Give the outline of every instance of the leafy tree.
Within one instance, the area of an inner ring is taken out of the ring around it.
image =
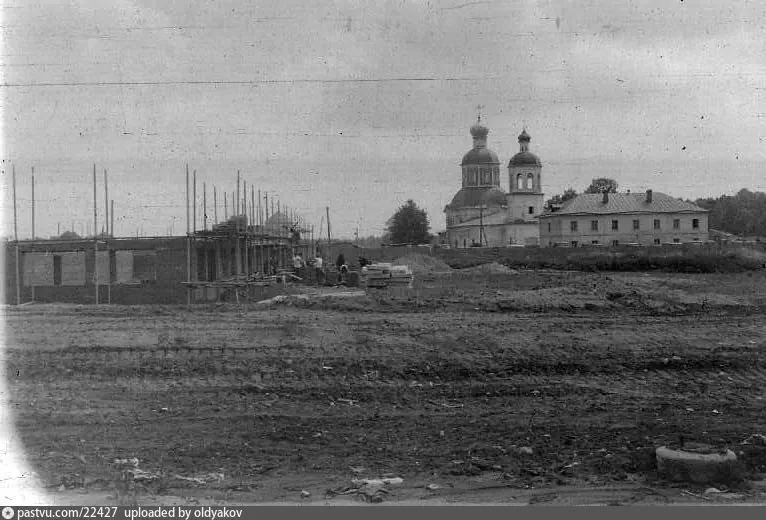
[[[591,184],[585,189],[584,193],[590,193],[588,194],[598,193],[602,193],[606,191],[608,193],[617,193],[618,185],[617,181],[613,179],[605,178],[597,178],[592,180]]]
[[[578,195],[574,189],[570,187],[565,190],[563,194],[554,196],[546,202],[545,207],[549,208],[553,205],[560,205],[574,198]]]
[[[396,212],[387,222],[388,233],[387,238],[393,243],[421,244],[430,242],[432,236],[429,232],[430,224],[426,211],[418,208],[414,201],[410,199],[396,211]]]
[[[760,192],[752,192],[746,189],[742,189],[735,196],[728,196],[724,195],[717,198],[708,198],[698,199],[693,203],[710,211],[709,216],[709,228],[718,230],[738,235],[747,235],[766,236],[766,193]]]

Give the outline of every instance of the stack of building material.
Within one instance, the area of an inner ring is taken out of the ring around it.
[[[411,284],[413,279],[412,271],[406,266],[394,266],[389,263],[378,263],[368,265],[362,268],[362,279],[366,287],[378,287],[383,288],[393,286],[407,286]]]

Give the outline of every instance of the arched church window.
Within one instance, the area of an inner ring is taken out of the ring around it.
[[[533,189],[534,181],[533,174],[529,173],[527,177],[527,188],[529,189]]]
[[[517,177],[517,189],[523,189],[524,178],[523,177],[520,173]]]

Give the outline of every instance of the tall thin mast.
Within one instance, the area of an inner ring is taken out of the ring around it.
[[[13,170],[13,195],[14,217],[14,227],[15,251],[15,273],[16,297],[17,305],[21,304],[20,286],[21,288],[20,279],[20,257],[18,237],[17,218],[17,209],[16,186],[16,179],[15,164],[12,166]]]
[[[99,305],[99,290],[98,267],[98,248],[97,215],[97,190],[96,167],[94,163],[93,170],[93,219],[94,241],[94,274],[95,296],[95,304]]]
[[[35,180],[34,167],[31,168],[32,174],[31,178],[32,186],[31,212],[32,234],[32,239],[34,240],[36,235],[35,232]]]

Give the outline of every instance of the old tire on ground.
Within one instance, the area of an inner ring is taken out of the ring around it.
[[[730,450],[723,452],[716,452],[712,450],[699,450],[695,451],[675,450],[663,446],[656,450],[657,466],[660,475],[672,481],[702,484],[730,484],[741,480],[739,464],[735,453]]]

